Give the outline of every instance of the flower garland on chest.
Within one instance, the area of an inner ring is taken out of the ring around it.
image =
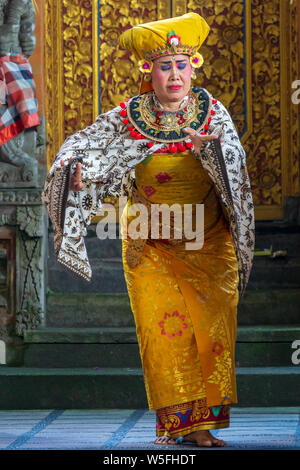
[[[203,89],[193,87],[177,112],[167,112],[162,109],[153,91],[135,97],[125,102],[120,102],[122,122],[127,126],[131,137],[137,140],[142,139],[146,139],[150,141],[146,144],[150,148],[155,144],[162,142],[162,147],[155,152],[158,153],[170,153],[183,152],[193,147],[193,142],[184,142],[189,137],[182,129],[189,127],[202,135],[207,135],[211,119],[215,112],[213,105],[217,103],[217,99],[211,99]]]

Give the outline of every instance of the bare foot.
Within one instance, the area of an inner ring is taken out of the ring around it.
[[[222,440],[218,439],[217,439],[211,435],[211,434],[208,430],[205,430],[201,431],[196,431],[184,436],[184,440],[192,442],[196,442],[198,447],[209,447],[213,446],[222,447],[226,445],[226,442]]]
[[[175,445],[176,443],[176,441],[170,437],[168,436],[162,436],[155,439],[154,444],[165,445]]]

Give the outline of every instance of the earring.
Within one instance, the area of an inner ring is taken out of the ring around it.
[[[192,79],[196,79],[197,77],[196,73],[193,69],[191,76]]]
[[[146,82],[150,82],[152,81],[152,77],[151,74],[149,74],[145,73],[144,75],[144,79]]]

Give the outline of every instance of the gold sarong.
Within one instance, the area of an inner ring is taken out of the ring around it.
[[[185,250],[185,242],[172,244],[164,240],[147,239],[137,265],[131,268],[127,262],[126,250],[130,243],[130,239],[122,238],[124,272],[135,322],[149,408],[155,410],[204,398],[208,407],[228,405],[237,401],[234,357],[236,334],[236,318],[238,299],[238,265],[228,226],[210,179],[199,161],[189,151],[181,154],[153,154],[135,167],[136,186],[140,194],[152,204],[201,204],[204,200],[204,246],[197,250]],[[122,233],[128,226],[131,217],[126,219],[128,209],[134,202],[133,195],[124,210],[121,220]]]

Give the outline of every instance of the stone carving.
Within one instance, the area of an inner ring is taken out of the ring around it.
[[[41,191],[36,189],[36,190],[27,191],[25,190],[19,190],[15,191],[11,190],[0,191],[0,203],[10,205],[10,204],[15,205],[15,204],[19,205],[23,205],[30,204],[30,205],[37,204],[41,204]]]
[[[17,207],[17,223],[22,231],[24,231],[31,237],[39,237],[43,236],[43,213],[44,211],[42,206],[31,207],[29,206]]]
[[[17,335],[23,335],[25,330],[31,329],[35,329],[41,324],[41,320],[42,310],[36,302],[31,301],[27,301],[23,306],[19,312],[18,311],[16,317],[15,330]]]
[[[3,206],[1,207],[0,220],[0,226],[3,226],[16,225],[17,220],[16,216],[17,217],[16,211],[14,207],[8,207]],[[0,274],[1,276],[1,272]]]
[[[1,238],[1,225],[11,225],[16,227],[15,245],[16,247],[16,265],[15,269],[16,285],[14,321],[14,334],[22,336],[25,329],[32,329],[37,327],[42,321],[45,308],[44,287],[45,281],[44,277],[45,273],[44,258],[46,234],[45,214],[42,204],[38,205],[32,205],[0,206],[1,211],[4,217],[0,218],[0,240]],[[1,324],[1,301],[0,303],[0,326]],[[4,273],[0,268],[0,275]],[[12,332],[12,328],[10,324],[10,333]],[[1,337],[3,332],[0,331],[0,339]]]
[[[0,172],[0,187],[36,187],[38,183],[38,172],[37,161],[35,157],[36,143],[36,127],[39,121],[36,105],[35,90],[31,80],[31,69],[28,59],[34,51],[36,42],[34,34],[35,20],[35,12],[32,0],[0,0],[0,106],[6,108],[0,117],[0,139]],[[23,79],[22,83],[18,81],[18,86],[29,96],[30,102],[23,97],[19,109],[17,100],[15,104],[7,99],[9,86],[5,78],[7,71],[16,75],[18,71],[26,72],[28,79]],[[14,116],[18,113],[22,114],[27,105],[30,110],[29,115],[14,122]]]
[[[20,286],[16,309],[16,333],[22,336],[25,329],[35,329],[41,322],[44,310],[44,293],[43,289],[44,285],[44,260],[43,253],[44,249],[43,228],[43,208],[40,206],[34,208],[24,207],[18,208],[17,213],[17,219],[18,227],[16,243],[17,243],[17,260],[19,272],[19,284]]]
[[[38,114],[35,88],[29,58],[34,51],[36,42],[34,34],[35,24],[35,15],[34,0],[0,0],[0,339],[5,343],[5,364],[13,366],[23,364],[23,335],[25,330],[37,328],[43,321],[45,309],[45,256],[47,236],[47,225],[41,197],[45,168],[45,122]]]

